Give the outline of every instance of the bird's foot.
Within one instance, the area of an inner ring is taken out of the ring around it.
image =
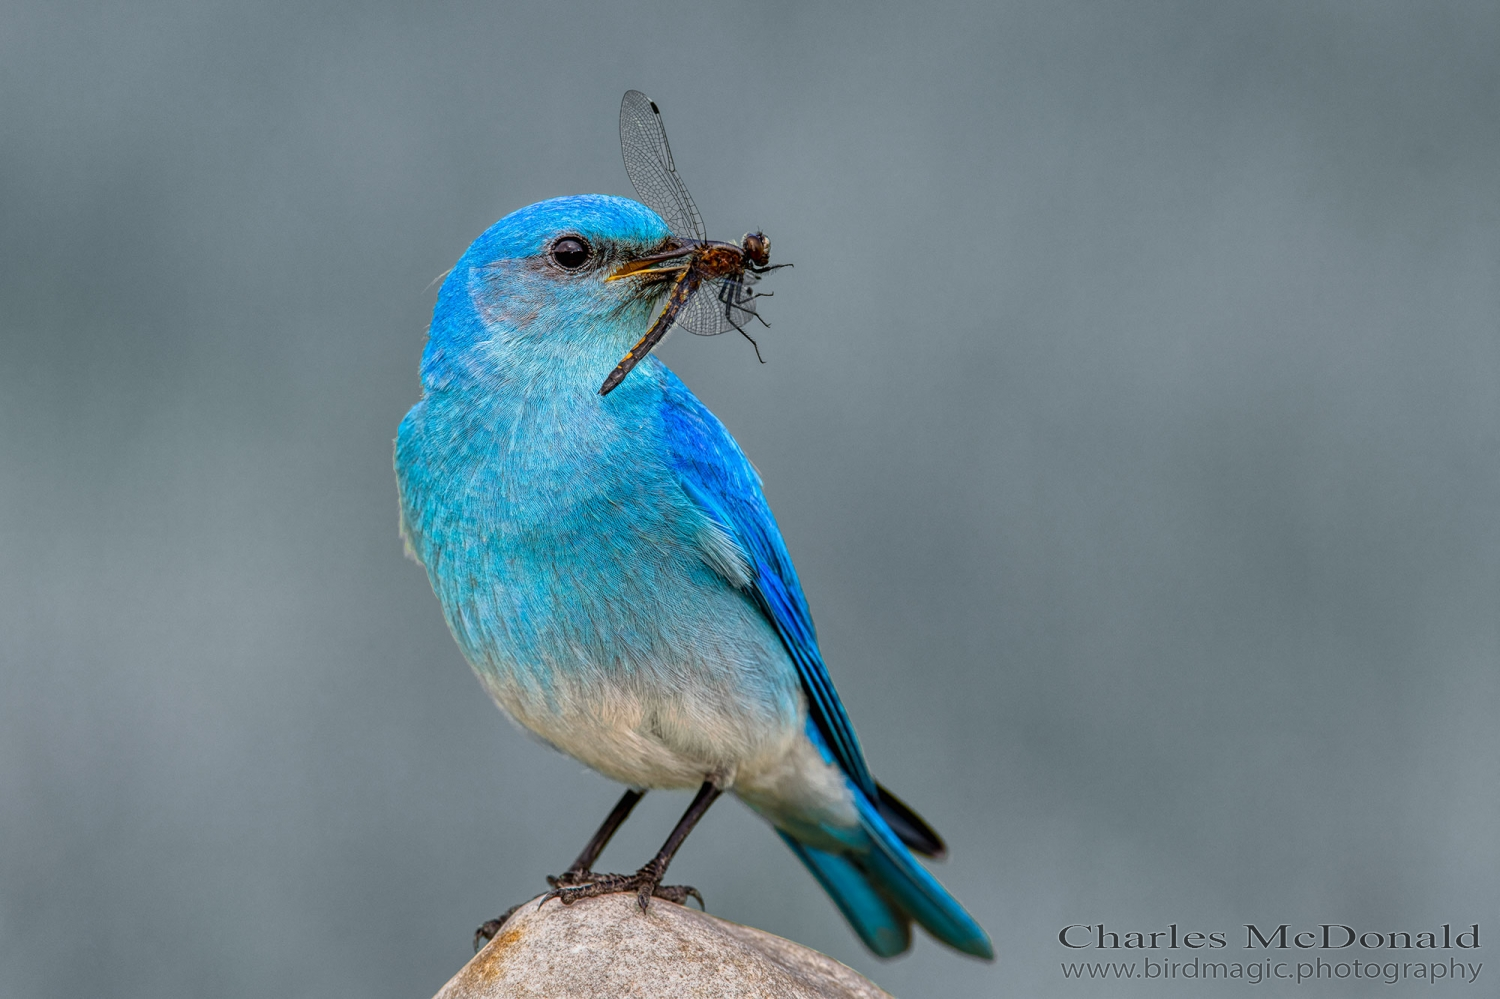
[[[633,875],[599,874],[585,869],[570,869],[559,875],[545,877],[552,889],[540,900],[540,904],[557,897],[567,906],[583,898],[623,892],[636,892],[642,912],[647,910],[650,898],[656,897],[682,906],[691,896],[704,908],[704,900],[696,887],[681,885],[663,885],[659,883],[663,874],[651,863]],[[522,905],[515,905],[495,919],[488,920],[475,930],[474,949],[476,953],[499,933],[504,924]]]
[[[559,875],[546,875],[546,880],[550,887],[554,889],[575,886],[589,883],[600,876],[591,871],[580,868],[571,868]]]
[[[503,925],[524,903],[520,903],[510,908],[499,916],[480,925],[474,933],[474,949],[476,953],[498,934]],[[555,889],[590,883],[598,876],[591,871],[580,868],[571,868],[559,875],[547,875],[546,880],[550,887]]]
[[[483,945],[493,939],[499,932],[505,922],[525,903],[521,903],[512,907],[498,917],[487,921],[477,928],[474,934],[473,944],[475,953],[479,951]]]
[[[479,926],[474,933],[474,950],[477,954],[483,945],[494,938],[508,919],[526,903],[520,903],[510,908],[494,919],[489,920]],[[554,889],[588,883],[597,876],[587,869],[571,868],[559,875],[546,875],[546,882]]]
[[[570,871],[557,878],[548,878],[554,889],[543,896],[540,904],[557,897],[564,905],[570,905],[580,899],[624,892],[636,892],[641,911],[647,911],[650,899],[655,897],[681,905],[690,897],[697,899],[700,907],[704,907],[703,898],[696,888],[683,885],[660,885],[664,870],[651,862],[633,875],[609,874],[597,874],[586,871]]]

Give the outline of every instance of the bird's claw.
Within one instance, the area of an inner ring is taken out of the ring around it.
[[[689,897],[696,899],[701,909],[707,910],[702,896],[695,887],[683,885],[658,885],[652,891],[653,896],[684,906]],[[645,908],[644,898],[641,907]]]
[[[557,878],[547,878],[554,888],[539,900],[538,906],[555,897],[565,905],[570,905],[580,899],[624,892],[636,892],[641,910],[647,912],[652,896],[683,906],[688,898],[696,898],[701,908],[705,907],[702,896],[695,887],[683,885],[660,885],[662,874],[649,866],[632,875],[610,874],[594,874],[590,872],[568,872]]]
[[[473,943],[475,954],[479,951],[483,945],[493,939],[499,932],[503,925],[521,906],[519,904],[512,907],[496,918],[487,921],[476,929]]]

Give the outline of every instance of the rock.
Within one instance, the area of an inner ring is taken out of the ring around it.
[[[518,909],[489,943],[437,993],[436,999],[468,999],[600,997],[736,999],[770,997],[789,999],[890,999],[889,995],[845,965],[791,941],[659,899],[643,915],[632,892],[585,899],[566,907],[554,899],[538,908],[534,900]]]

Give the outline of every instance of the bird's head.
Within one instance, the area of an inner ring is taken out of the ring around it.
[[[654,310],[671,286],[671,273],[640,264],[642,258],[666,255],[681,247],[657,214],[633,200],[603,195],[582,195],[552,199],[518,210],[493,225],[472,244],[444,281],[437,302],[421,371],[428,390],[499,380],[577,381],[594,389],[646,330]]]

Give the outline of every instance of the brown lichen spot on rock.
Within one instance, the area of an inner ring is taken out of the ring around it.
[[[509,919],[501,930],[448,984],[447,988],[460,987],[459,995],[478,994],[491,994],[484,990],[503,976],[509,948],[523,938],[524,931],[515,919]]]

